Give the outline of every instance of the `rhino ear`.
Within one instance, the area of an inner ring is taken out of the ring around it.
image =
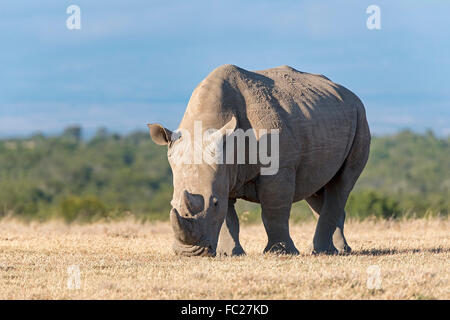
[[[165,128],[159,124],[147,124],[148,127],[150,131],[150,135],[152,139],[156,144],[161,145],[167,145],[171,140],[172,132],[168,129]]]

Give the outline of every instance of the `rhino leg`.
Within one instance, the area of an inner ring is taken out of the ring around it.
[[[217,249],[216,248],[217,255],[227,256],[231,256],[244,255],[245,253],[239,241],[239,221],[234,206],[236,199],[229,199],[227,215],[225,220],[222,226],[220,231]]]
[[[313,241],[313,253],[320,253],[335,254],[339,252],[348,252],[351,250],[346,241],[343,233],[345,217],[345,205],[349,195],[361,171],[355,170],[353,166],[349,166],[347,162],[338,173],[324,188],[323,193],[316,202],[322,202],[319,216]],[[308,203],[314,205],[310,197]],[[319,209],[317,203],[315,208]]]
[[[345,238],[344,233],[345,211],[343,211],[339,216],[336,229],[333,235],[332,240],[335,247],[339,253],[351,253],[351,248],[348,244]],[[307,202],[312,212],[313,212],[317,219],[320,217],[320,212],[322,208],[324,200],[324,190],[323,188],[314,195],[306,199]]]
[[[343,229],[345,218],[345,206],[349,195],[366,164],[368,159],[370,144],[370,134],[367,127],[367,123],[361,122],[362,127],[356,130],[354,141],[347,157],[338,173],[324,187],[321,203],[320,213],[313,241],[313,253],[336,253],[337,251],[335,244],[341,249],[351,250],[345,240],[343,233]]]
[[[295,189],[295,173],[293,169],[283,168],[276,175],[270,176],[260,176],[258,183],[257,190],[262,209],[262,219],[268,238],[268,243],[264,250],[264,253],[270,252],[280,254],[300,254],[292,240],[289,233],[289,217]]]
[[[334,245],[337,249],[339,253],[349,253],[351,252],[351,248],[348,244],[344,235],[344,225],[346,214],[345,210],[343,210],[342,214],[341,214],[337,224],[337,227],[333,235],[333,243]]]
[[[335,192],[332,191],[330,187],[325,186],[323,204],[320,210],[320,215],[319,215],[313,240],[313,254],[319,253],[332,254],[339,253],[333,243],[333,236],[336,231],[338,222],[343,211],[343,207],[339,200],[339,195]]]

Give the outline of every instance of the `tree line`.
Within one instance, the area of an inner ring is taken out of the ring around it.
[[[87,222],[102,219],[107,220],[131,215],[143,220],[167,220],[172,192],[172,175],[166,156],[166,148],[154,145],[147,132],[135,132],[125,135],[116,134],[101,128],[88,140],[82,139],[82,128],[74,126],[67,128],[61,135],[51,136],[36,134],[26,138],[0,140],[0,216],[12,216],[27,219],[47,220],[53,218],[61,218],[68,222],[76,221]],[[371,152],[367,166],[350,197],[346,209],[348,216],[363,219],[368,217],[391,218],[406,216],[448,215],[450,204],[450,137],[445,138],[437,137],[430,131],[420,134],[405,130],[395,134],[372,138]],[[258,206],[240,201],[238,205],[238,211],[244,221],[255,221],[260,219]],[[294,221],[309,217],[307,206],[302,202],[293,206],[292,213]]]

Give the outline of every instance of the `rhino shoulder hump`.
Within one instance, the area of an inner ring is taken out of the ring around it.
[[[283,69],[293,71],[299,72],[299,71],[292,67],[287,65],[282,65],[276,68],[279,69]]]
[[[226,78],[232,74],[237,73],[239,73],[243,71],[244,70],[235,65],[231,64],[225,64],[218,67],[211,72],[209,76],[219,77],[222,78]]]

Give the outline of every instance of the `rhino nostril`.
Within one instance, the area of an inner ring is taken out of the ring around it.
[[[185,218],[189,218],[193,216],[189,214],[189,211],[185,210],[179,211],[174,207],[172,207],[172,212],[176,213],[177,214],[181,217]]]

